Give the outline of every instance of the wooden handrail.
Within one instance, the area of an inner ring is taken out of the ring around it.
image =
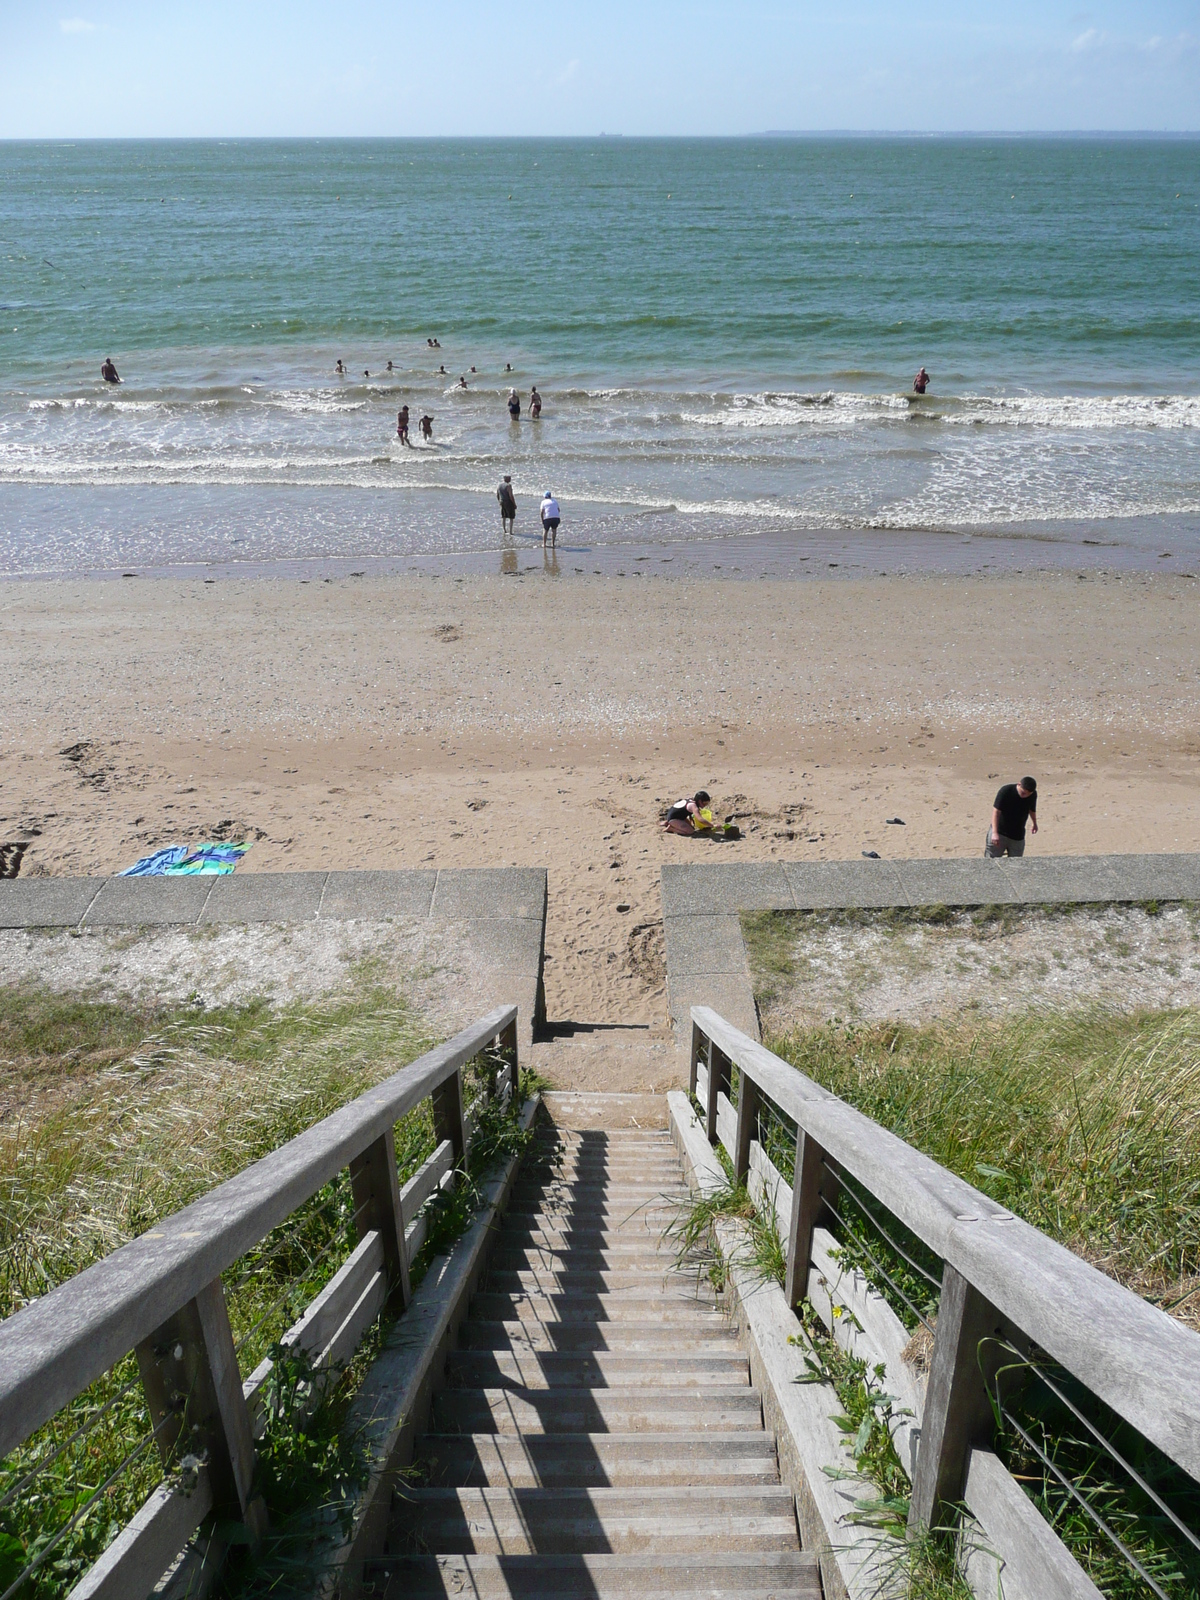
[[[494,1011],[153,1228],[0,1323],[0,1458],[15,1448],[117,1362],[177,1314],[339,1172],[388,1135],[397,1120],[450,1079],[500,1034],[515,1040],[516,1006],[504,1006]]]
[[[1086,1387],[1193,1478],[1200,1481],[1200,1433],[1194,1396],[1200,1393],[1200,1336],[1077,1256],[768,1051],[708,1007],[692,1007],[694,1062],[698,1054],[696,1032],[731,1062],[833,1162],[860,1183],[1015,1328],[1083,1382]],[[789,1262],[788,1283],[807,1282],[807,1262]]]

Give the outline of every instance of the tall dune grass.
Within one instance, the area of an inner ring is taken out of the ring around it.
[[[921,1027],[828,1025],[769,1040],[770,1047],[814,1079],[1107,1272],[1181,1318],[1200,1327],[1200,1013],[1194,1010],[1124,1014],[1093,1010],[1044,1012],[987,1020],[956,1018]]]

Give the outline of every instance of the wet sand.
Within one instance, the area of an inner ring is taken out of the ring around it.
[[[1041,575],[751,583],[581,575],[566,584],[537,571],[509,577],[412,575],[357,579],[18,583],[0,587],[6,714],[0,751],[0,841],[29,840],[22,873],[107,874],[168,843],[244,834],[256,841],[239,870],[545,864],[551,873],[546,979],[549,1017],[558,1023],[634,1024],[645,1041],[666,1034],[658,877],[662,862],[945,855],[978,854],[996,785],[1031,770],[1039,779],[1041,831],[1030,853],[1200,849],[1197,581],[1179,576]],[[729,846],[663,836],[656,823],[661,806],[702,783],[748,833]]]

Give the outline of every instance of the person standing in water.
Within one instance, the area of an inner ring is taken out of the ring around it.
[[[507,402],[507,406],[511,421],[518,422],[520,418],[521,405],[519,397],[515,389],[510,389]]]
[[[530,398],[529,402],[531,418],[536,419],[540,417],[542,406],[542,402],[541,397],[535,385],[530,392]]]
[[[503,532],[507,536],[511,536],[514,530],[515,516],[517,511],[515,496],[510,475],[505,475],[497,490],[497,497],[501,511]]]
[[[546,491],[540,506],[540,512],[543,531],[543,543],[544,547],[549,534],[552,549],[556,545],[557,532],[560,524],[560,507],[550,490]]]
[[[406,403],[398,413],[397,426],[397,437],[402,444],[410,445],[409,432],[409,409]]]
[[[426,441],[432,441],[433,431],[433,417],[425,413],[420,420],[420,425],[422,436]]]
[[[121,382],[119,375],[111,357],[106,357],[101,369],[102,379],[107,383],[115,385]]]
[[[913,384],[913,392],[919,395],[925,395],[930,379],[926,369],[922,366],[914,377]]]

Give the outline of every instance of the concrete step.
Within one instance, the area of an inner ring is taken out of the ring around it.
[[[717,1317],[712,1322],[692,1321],[686,1324],[664,1325],[654,1322],[621,1321],[572,1324],[552,1323],[529,1323],[519,1320],[497,1321],[467,1321],[462,1331],[461,1348],[479,1351],[566,1352],[622,1351],[627,1353],[712,1352],[716,1346],[738,1351],[737,1336],[723,1318]]]
[[[600,1272],[643,1272],[653,1275],[674,1270],[675,1252],[668,1247],[657,1248],[652,1244],[607,1250],[592,1250],[570,1247],[557,1248],[549,1244],[509,1245],[502,1234],[497,1237],[488,1265],[497,1271]]]
[[[646,1244],[657,1247],[664,1242],[675,1245],[665,1232],[670,1218],[660,1222],[639,1213],[616,1225],[608,1225],[595,1219],[573,1219],[556,1216],[553,1212],[536,1217],[524,1214],[505,1219],[497,1236],[508,1244],[548,1243],[560,1248],[567,1246],[596,1249],[615,1248],[625,1249]]]
[[[633,1553],[653,1547],[656,1554],[799,1549],[792,1494],[785,1486],[707,1486],[702,1497],[690,1490],[668,1487],[565,1489],[456,1488],[400,1489],[395,1494],[389,1532],[390,1546],[402,1549],[415,1538],[439,1553],[556,1554],[600,1552]]]
[[[669,1387],[584,1390],[506,1387],[440,1390],[434,1399],[430,1426],[433,1431],[444,1432],[536,1435],[574,1433],[681,1433],[747,1431],[762,1432],[761,1396],[750,1387],[683,1388],[674,1383]]]
[[[624,1209],[625,1213],[646,1212],[656,1213],[679,1209],[688,1203],[675,1181],[659,1183],[572,1183],[567,1180],[547,1179],[536,1187],[523,1181],[515,1191],[510,1209],[515,1213],[561,1209],[565,1206],[594,1214]],[[620,1200],[618,1192],[636,1189],[640,1197],[627,1200]]]
[[[674,1240],[665,1236],[661,1231],[642,1228],[634,1230],[527,1230],[502,1226],[496,1234],[494,1250],[520,1250],[569,1254],[656,1257],[665,1252],[673,1259],[678,1248]]]
[[[606,1228],[620,1227],[630,1224],[648,1226],[664,1226],[682,1211],[682,1205],[673,1200],[653,1200],[629,1206],[604,1204],[596,1206],[578,1206],[563,1203],[553,1197],[543,1197],[540,1204],[524,1207],[513,1205],[507,1214],[515,1223],[522,1222],[528,1225],[541,1225],[551,1219],[555,1226],[592,1226]]]
[[[522,1175],[555,1176],[568,1174],[598,1182],[607,1181],[616,1175],[626,1174],[638,1178],[644,1176],[654,1181],[681,1181],[682,1170],[677,1157],[665,1158],[646,1156],[625,1158],[618,1155],[596,1159],[567,1155],[561,1158],[527,1159],[522,1165]]]
[[[680,1328],[721,1324],[736,1332],[738,1325],[719,1309],[715,1295],[704,1285],[708,1297],[697,1297],[690,1283],[677,1295],[639,1295],[630,1290],[620,1294],[556,1294],[479,1292],[470,1300],[470,1317],[485,1321],[519,1321],[537,1324],[591,1325],[629,1320],[648,1321]]]
[[[659,1277],[642,1270],[598,1269],[563,1265],[557,1270],[523,1263],[489,1269],[484,1287],[491,1292],[507,1293],[528,1291],[552,1294],[595,1295],[601,1296],[626,1291],[638,1296],[670,1293],[678,1286],[680,1294],[708,1291],[707,1280],[692,1269],[675,1269],[666,1261]]]
[[[750,1553],[712,1552],[699,1557],[609,1553],[562,1556],[427,1555],[389,1556],[368,1564],[367,1575],[378,1584],[386,1578],[383,1600],[553,1600],[729,1600],[823,1600],[816,1556],[804,1551],[765,1551]]]
[[[585,1354],[569,1354],[508,1351],[460,1351],[452,1351],[447,1358],[447,1382],[453,1386],[467,1388],[499,1387],[510,1384],[530,1389],[575,1389],[656,1386],[667,1383],[674,1387],[745,1386],[748,1381],[748,1360],[742,1351],[706,1353],[685,1352],[677,1356],[649,1355],[602,1351]]]
[[[774,1484],[779,1482],[773,1435],[765,1433],[643,1434],[544,1435],[520,1438],[488,1433],[468,1435],[425,1435],[418,1453],[430,1486],[600,1487]]]

